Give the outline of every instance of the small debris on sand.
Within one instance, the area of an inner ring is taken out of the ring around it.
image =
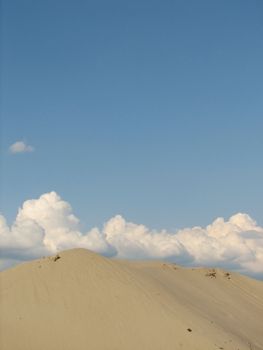
[[[53,261],[55,262],[59,259],[61,258],[58,253],[54,258]]]
[[[231,276],[229,272],[227,272],[223,275],[228,279],[232,279],[231,278],[230,276]]]
[[[209,270],[206,274],[206,276],[213,278],[216,278],[216,270],[214,269]]]

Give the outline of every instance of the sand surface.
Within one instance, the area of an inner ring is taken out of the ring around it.
[[[49,257],[26,263],[0,273],[0,350],[123,350],[130,349],[167,350],[174,349],[196,350],[231,349],[236,350],[251,349],[256,350],[263,349],[263,283],[240,275],[216,269],[188,269],[173,264],[158,262],[133,262],[108,259],[84,249],[76,249],[59,253],[60,258]]]

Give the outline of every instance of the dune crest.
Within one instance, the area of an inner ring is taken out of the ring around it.
[[[132,350],[136,349],[163,350],[178,349],[193,350],[219,349],[232,350],[263,350],[263,283],[243,276],[218,269],[191,269],[157,261],[137,262],[108,259],[85,249],[73,249],[48,257],[25,263],[0,273],[0,350],[87,350]]]

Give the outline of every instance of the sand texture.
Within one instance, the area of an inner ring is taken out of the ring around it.
[[[182,349],[211,350],[215,349],[236,350],[263,350],[263,282],[254,280],[247,277],[217,269],[189,269],[172,264],[160,262],[134,262],[108,259],[84,249],[74,249],[60,253],[58,258],[48,257],[23,264],[0,273],[0,350],[7,350],[147,350],[173,350]]]

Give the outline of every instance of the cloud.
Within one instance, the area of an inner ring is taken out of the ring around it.
[[[242,213],[235,214],[226,221],[222,218],[218,218],[205,228],[198,227],[187,228],[173,232],[152,230],[143,225],[129,222],[119,215],[112,218],[105,223],[101,229],[96,227],[87,232],[81,232],[78,218],[74,215],[70,204],[62,200],[55,192],[43,194],[39,199],[25,201],[19,210],[16,218],[11,227],[8,226],[4,217],[0,215],[0,243],[1,255],[0,268],[4,268],[16,262],[34,258],[44,255],[53,254],[61,250],[77,247],[83,247],[108,256],[113,256],[121,258],[142,259],[165,259],[186,265],[199,266],[218,266],[256,276],[263,277],[263,229],[249,215]]]
[[[34,147],[31,146],[26,144],[24,141],[17,141],[9,147],[9,150],[12,154],[25,153],[33,152],[34,151]]]

